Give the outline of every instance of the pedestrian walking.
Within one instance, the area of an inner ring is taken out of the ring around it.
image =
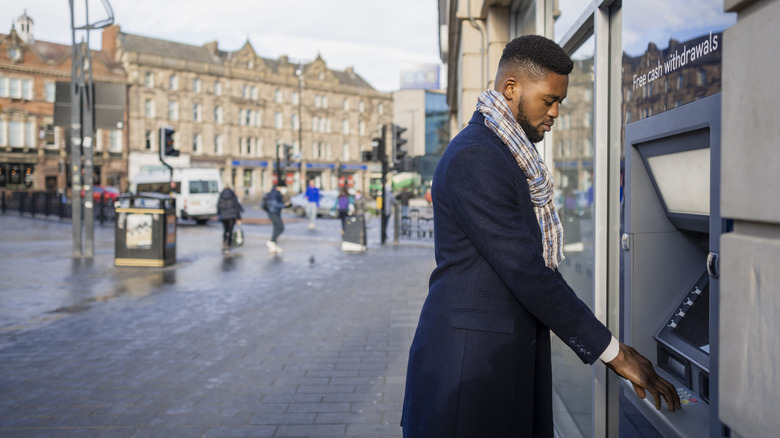
[[[413,197],[413,193],[409,189],[408,187],[404,187],[398,197],[401,205],[401,209],[402,217],[408,217],[409,213],[409,200]]]
[[[307,200],[306,212],[309,218],[310,223],[309,225],[309,229],[315,229],[315,225],[320,199],[319,189],[316,187],[314,179],[310,179],[309,184],[305,192]]]
[[[393,193],[390,185],[389,184],[384,188],[384,192],[382,202],[382,213],[383,217],[382,226],[382,240],[383,242],[387,240],[387,227],[394,208],[395,202],[395,197]]]
[[[650,391],[660,411],[662,398],[673,411],[681,406],[674,386],[656,374],[651,362],[630,347],[618,341],[577,296],[557,270],[562,255],[562,228],[554,207],[552,174],[534,147],[552,127],[566,94],[573,62],[559,46],[543,36],[522,36],[508,43],[499,62],[494,89],[479,95],[477,107],[468,125],[449,143],[432,178],[436,267],[430,277],[428,293],[410,349],[401,424],[404,437],[553,437],[550,329],[561,338],[583,362],[591,364],[600,359],[621,376],[631,381],[640,398]]]
[[[218,217],[223,225],[222,251],[226,254],[230,254],[230,249],[232,242],[233,230],[237,222],[240,226],[241,220],[241,212],[243,212],[243,208],[240,204],[236,195],[228,184],[226,184],[219,196],[217,206]]]
[[[278,244],[278,237],[284,232],[284,224],[281,217],[281,211],[285,206],[282,191],[286,189],[283,182],[276,184],[268,195],[267,210],[268,215],[273,227],[271,238],[266,243],[270,253],[281,253],[282,249]]]
[[[339,192],[336,202],[334,203],[333,210],[337,210],[341,223],[341,234],[343,235],[345,230],[347,218],[350,215],[354,213],[354,201],[348,190],[348,189],[345,185]]]

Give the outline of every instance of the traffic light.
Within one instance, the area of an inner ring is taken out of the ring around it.
[[[292,162],[293,160],[293,146],[289,144],[284,144],[284,157],[286,165]]]
[[[372,158],[381,162],[384,162],[386,158],[385,151],[385,146],[383,138],[376,138],[372,139]]]
[[[177,157],[181,154],[179,150],[175,149],[174,136],[175,130],[169,127],[160,128],[161,136],[161,146],[163,151],[163,155],[171,157]]]
[[[394,146],[393,150],[394,154],[393,160],[395,164],[403,168],[404,168],[404,159],[408,152],[404,146],[408,141],[402,137],[403,133],[408,129],[394,124],[392,128],[393,128],[393,141]]]

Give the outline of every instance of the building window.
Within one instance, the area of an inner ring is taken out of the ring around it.
[[[315,95],[314,104],[314,105],[316,108],[320,108],[322,105],[322,99],[320,95]]]
[[[112,129],[114,130],[109,130],[109,152],[114,153],[122,153],[122,130],[116,129]]]
[[[366,125],[365,127],[365,122],[361,120],[359,123],[358,127],[359,129],[359,135],[361,136],[365,136],[366,134],[366,129],[365,131]]]
[[[152,131],[145,131],[145,150],[152,150]]]
[[[48,102],[55,102],[56,84],[53,82],[46,82],[44,86],[45,97],[45,101]]]
[[[249,88],[247,85],[243,85],[242,88],[242,97],[246,99],[250,98],[249,97]]]
[[[346,161],[348,161],[350,158],[349,145],[346,143],[344,143],[342,147],[342,159]]]
[[[193,121],[195,121],[199,122],[202,120],[201,105],[198,103],[194,103],[193,106]]]
[[[348,111],[350,106],[349,104],[349,100],[345,98],[343,101],[343,110]]]
[[[25,123],[25,146],[30,147],[35,147],[35,127],[33,123]]]
[[[697,76],[697,85],[701,86],[702,85],[706,85],[707,83],[707,72],[703,69],[698,71]]]
[[[168,119],[173,121],[178,120],[179,116],[179,109],[178,102],[176,101],[169,101],[168,108]]]
[[[275,128],[278,129],[282,129],[283,127],[283,117],[282,113],[278,112],[276,112],[275,115]]]
[[[294,130],[298,130],[300,128],[300,124],[298,115],[297,114],[293,114],[291,118],[292,125],[292,129]]]
[[[21,122],[15,121],[10,121],[8,124],[8,145],[15,147],[23,147],[23,133],[22,131],[23,127]]]
[[[200,149],[201,141],[201,135],[197,133],[194,133],[192,139],[192,149],[193,153],[199,153]]]
[[[169,78],[169,89],[172,90],[177,90],[178,88],[178,79],[176,75],[170,75]]]
[[[217,155],[222,155],[222,137],[219,135],[215,135],[214,138],[214,154]]]
[[[328,108],[328,97],[326,96],[322,96],[322,107],[324,108]]]
[[[365,111],[365,104],[363,100],[360,100],[358,103],[358,111],[362,113],[363,112]]]
[[[260,111],[255,111],[255,126],[260,127],[262,126],[262,115]]]
[[[222,93],[222,86],[221,82],[217,81],[215,81],[214,84],[214,94],[217,95],[221,95]]]
[[[277,89],[275,92],[275,101],[278,103],[282,103],[283,101],[283,93],[281,90]]]
[[[214,122],[217,123],[222,123],[223,121],[223,112],[221,106],[215,106],[214,109]]]
[[[342,125],[342,132],[344,135],[348,135],[349,133],[349,121],[346,119],[344,119]]]
[[[194,92],[201,92],[201,82],[199,78],[194,78],[192,88]]]
[[[30,100],[34,99],[33,98],[33,93],[32,80],[28,79],[24,79],[23,81],[22,79],[22,95],[23,99]]]
[[[144,85],[147,87],[154,87],[154,77],[153,73],[149,72],[146,72],[144,78]]]
[[[154,118],[154,110],[153,101],[150,99],[145,99],[144,104],[144,112],[145,118]]]
[[[8,78],[1,76],[0,77],[0,97],[9,97],[8,90]]]
[[[384,114],[383,113],[383,104],[381,103],[380,102],[377,106],[377,113],[380,115]]]
[[[250,90],[251,94],[251,98],[254,100],[258,100],[259,98],[259,93],[258,88],[253,86]]]
[[[47,124],[42,132],[43,132],[43,137],[47,148],[56,149],[57,142],[56,133],[55,129],[53,124]]]
[[[300,104],[300,96],[298,92],[293,92],[291,96],[291,100],[292,104],[296,105]]]
[[[251,110],[246,110],[245,113],[245,123],[243,123],[247,126],[251,126],[253,123],[253,116],[252,118],[253,111]]]

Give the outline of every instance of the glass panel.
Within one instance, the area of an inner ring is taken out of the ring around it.
[[[723,2],[719,0],[701,0],[696,2],[668,3],[654,3],[651,7],[645,2],[625,2],[622,9],[623,23],[622,41],[623,47],[623,105],[624,123],[630,123],[720,92],[721,88],[721,62],[724,40],[723,31],[736,22],[736,13],[723,13]]]
[[[582,300],[593,309],[594,301],[594,261],[593,186],[593,130],[594,60],[595,40],[592,36],[572,55],[575,65],[569,79],[568,94],[561,107],[560,115],[553,128],[553,166],[554,172],[556,208],[564,225],[564,258],[559,269],[563,276]],[[565,407],[565,412],[556,412],[556,423],[563,424],[560,415],[569,415],[583,437],[590,437],[592,430],[592,368],[584,365],[565,343],[552,335],[553,387]]]
[[[554,14],[555,18],[554,29],[555,40],[560,41],[575,23],[578,18],[582,15],[591,2],[590,1],[574,0],[558,0],[558,7]]]

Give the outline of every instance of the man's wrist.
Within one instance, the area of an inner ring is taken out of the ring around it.
[[[613,335],[609,344],[599,357],[600,360],[605,363],[609,363],[616,358],[619,352],[620,346],[619,348],[620,343]]]

